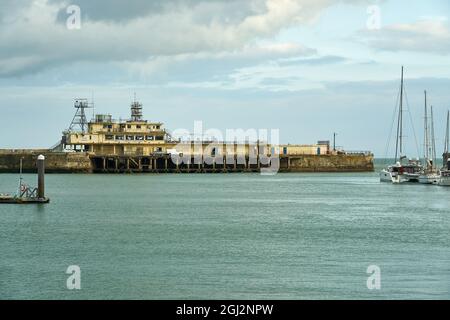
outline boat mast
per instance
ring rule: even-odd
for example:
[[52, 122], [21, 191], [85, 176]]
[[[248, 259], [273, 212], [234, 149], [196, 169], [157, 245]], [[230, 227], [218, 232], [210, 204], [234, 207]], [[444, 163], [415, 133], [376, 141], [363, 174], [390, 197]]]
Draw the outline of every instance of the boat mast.
[[398, 119], [397, 134], [396, 149], [395, 162], [397, 162], [400, 153], [400, 161], [402, 160], [403, 152], [403, 99], [403, 82], [404, 68], [402, 65], [401, 72], [401, 80], [400, 95], [400, 99], [399, 114]]
[[434, 121], [433, 106], [431, 106], [431, 155], [433, 163], [432, 168], [433, 170], [436, 162], [436, 149], [435, 136]]
[[427, 93], [425, 89], [424, 93], [425, 97], [425, 105], [424, 110], [425, 108], [424, 133], [424, 157], [425, 165], [427, 165], [429, 160], [430, 155], [429, 152], [429, 137], [428, 118], [427, 99]]
[[444, 166], [448, 160], [449, 155], [450, 143], [450, 111], [448, 111], [447, 115], [447, 119], [446, 134], [445, 140], [444, 159]]

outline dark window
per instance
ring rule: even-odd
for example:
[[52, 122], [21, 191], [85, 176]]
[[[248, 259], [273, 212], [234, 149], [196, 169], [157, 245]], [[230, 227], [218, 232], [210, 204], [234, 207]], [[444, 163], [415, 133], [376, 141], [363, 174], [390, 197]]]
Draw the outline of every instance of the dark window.
[[118, 135], [114, 138], [117, 140], [124, 140], [124, 136], [120, 135]]
[[136, 136], [136, 140], [140, 141], [144, 140], [144, 136]]
[[127, 135], [126, 138], [128, 140], [134, 140], [134, 136]]
[[127, 128], [130, 129], [131, 129], [131, 125], [127, 125]]
[[146, 136], [146, 140], [154, 140], [154, 137], [152, 136]]
[[107, 140], [113, 140], [114, 138], [114, 136], [112, 135], [106, 135], [105, 138]]
[[141, 129], [141, 125], [136, 125], [136, 127], [137, 129]]
[[155, 139], [158, 140], [162, 140], [165, 138], [162, 136], [156, 136]]

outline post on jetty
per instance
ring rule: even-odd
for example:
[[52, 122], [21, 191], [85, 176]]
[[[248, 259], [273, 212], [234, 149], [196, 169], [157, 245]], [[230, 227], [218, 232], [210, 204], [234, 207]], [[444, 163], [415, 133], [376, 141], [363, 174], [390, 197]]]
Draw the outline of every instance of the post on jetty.
[[36, 163], [38, 174], [38, 188], [33, 188], [23, 182], [22, 173], [22, 160], [20, 163], [20, 170], [19, 187], [18, 194], [14, 195], [0, 193], [0, 204], [20, 204], [43, 203], [49, 203], [50, 199], [45, 196], [45, 159], [44, 155], [39, 155]]

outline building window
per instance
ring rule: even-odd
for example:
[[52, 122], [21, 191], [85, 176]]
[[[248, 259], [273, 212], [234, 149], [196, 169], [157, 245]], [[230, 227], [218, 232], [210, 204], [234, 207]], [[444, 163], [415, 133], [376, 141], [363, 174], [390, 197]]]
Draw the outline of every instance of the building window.
[[124, 136], [120, 135], [118, 135], [114, 138], [117, 140], [124, 140]]
[[134, 136], [128, 135], [126, 137], [127, 140], [134, 140]]
[[162, 136], [156, 136], [155, 139], [158, 140], [162, 140], [165, 138]]
[[150, 141], [154, 140], [154, 137], [152, 136], [146, 136], [146, 140], [150, 140]]
[[136, 127], [137, 129], [141, 129], [141, 125], [136, 125]]
[[131, 129], [132, 126], [131, 125], [127, 125], [127, 128], [130, 129]]
[[112, 135], [106, 135], [105, 138], [107, 140], [113, 140], [114, 138], [114, 136]]
[[144, 136], [136, 136], [135, 140], [139, 141], [143, 141], [144, 140]]

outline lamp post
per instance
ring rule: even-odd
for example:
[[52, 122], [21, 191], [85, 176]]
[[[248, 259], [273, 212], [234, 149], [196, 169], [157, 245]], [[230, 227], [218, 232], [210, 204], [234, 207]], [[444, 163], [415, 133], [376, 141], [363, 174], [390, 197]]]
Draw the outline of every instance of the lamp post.
[[336, 151], [336, 136], [338, 135], [335, 131], [333, 134], [333, 151]]

